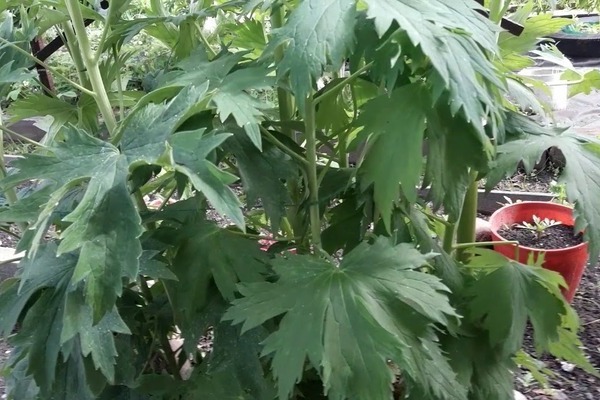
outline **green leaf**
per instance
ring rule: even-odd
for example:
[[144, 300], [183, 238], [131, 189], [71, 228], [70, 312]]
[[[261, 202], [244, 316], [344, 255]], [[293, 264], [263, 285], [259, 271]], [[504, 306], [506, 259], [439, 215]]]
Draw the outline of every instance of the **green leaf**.
[[254, 206], [259, 198], [269, 218], [274, 232], [277, 232], [281, 219], [285, 214], [286, 207], [291, 201], [285, 182], [297, 178], [298, 170], [291, 158], [272, 145], [268, 144], [263, 145], [262, 152], [256, 148], [250, 140], [238, 131], [225, 143], [225, 148], [233, 153], [238, 167], [241, 179], [247, 194], [247, 202], [250, 207]]
[[45, 288], [54, 288], [60, 286], [66, 286], [71, 277], [77, 261], [76, 257], [70, 254], [56, 255], [56, 245], [52, 242], [43, 245], [34, 257], [29, 257], [22, 260], [19, 265], [19, 280], [15, 279], [8, 280], [0, 284], [0, 336], [5, 336], [11, 333], [26, 305], [35, 293]]
[[322, 233], [323, 248], [330, 254], [334, 254], [338, 249], [343, 249], [345, 253], [349, 252], [359, 244], [361, 240], [364, 209], [358, 205], [355, 198], [343, 199], [341, 203], [330, 210], [331, 216], [328, 227]]
[[558, 340], [558, 331], [562, 323], [562, 316], [567, 313], [567, 306], [558, 289], [564, 282], [559, 274], [545, 270], [539, 266], [525, 265], [509, 259], [491, 250], [478, 249], [473, 251], [470, 266], [483, 272], [482, 276], [475, 280], [467, 290], [472, 298], [469, 308], [469, 317], [474, 321], [479, 321], [488, 332], [490, 344], [500, 349], [505, 356], [512, 356], [522, 347], [523, 335], [527, 322], [531, 320], [534, 330], [535, 345], [541, 348], [547, 348], [549, 343]]
[[229, 74], [213, 95], [212, 100], [216, 105], [221, 122], [225, 122], [229, 116], [233, 116], [237, 124], [245, 130], [248, 136], [259, 150], [262, 146], [259, 125], [259, 117], [263, 115], [261, 109], [270, 108], [270, 104], [264, 104], [259, 100], [251, 96], [246, 91], [253, 89], [262, 89], [271, 88], [275, 82], [273, 78], [268, 76], [270, 72], [268, 68], [264, 67], [252, 67], [237, 70]]
[[427, 222], [425, 215], [419, 211], [413, 209], [409, 215], [415, 241], [419, 246], [420, 250], [425, 253], [434, 252], [437, 256], [433, 260], [434, 273], [441, 279], [444, 284], [450, 288], [453, 293], [458, 293], [462, 289], [463, 283], [463, 278], [460, 272], [460, 264], [453, 256], [445, 252], [439, 242], [436, 238], [432, 239], [432, 234]]
[[140, 261], [140, 267], [139, 274], [145, 276], [152, 278], [152, 279], [177, 280], [177, 276], [167, 267], [167, 264], [153, 258], [158, 252], [145, 250], [142, 254]]
[[[451, 223], [458, 221], [463, 207], [464, 198], [471, 181], [470, 170], [483, 171], [487, 170], [489, 160], [493, 147], [488, 137], [479, 133], [467, 122], [459, 116], [452, 117], [444, 107], [436, 107], [427, 117], [427, 141], [428, 151], [425, 177], [423, 183], [424, 188], [431, 185], [429, 196], [433, 201], [434, 207], [438, 208], [443, 205]], [[470, 157], [464, 157], [465, 153], [469, 153]]]
[[473, 329], [458, 337], [444, 337], [444, 348], [447, 352], [452, 365], [459, 374], [461, 383], [469, 388], [469, 400], [484, 400], [493, 399], [512, 400], [514, 396], [514, 373], [516, 366], [512, 360], [504, 355], [501, 351], [490, 347], [484, 332]]
[[545, 151], [552, 147], [557, 147], [562, 153], [566, 160], [566, 165], [559, 178], [559, 182], [566, 183], [567, 200], [575, 205], [574, 213], [576, 220], [575, 229], [584, 232], [584, 239], [589, 242], [590, 260], [596, 260], [600, 252], [600, 230], [594, 228], [600, 225], [600, 193], [598, 183], [600, 179], [600, 141], [590, 136], [579, 135], [573, 130], [558, 129], [553, 127], [545, 127], [538, 125], [527, 117], [511, 114], [507, 121], [507, 130], [512, 133], [511, 139], [497, 148], [498, 154], [496, 164], [492, 171], [487, 176], [486, 188], [491, 190], [503, 177], [511, 175], [522, 160], [527, 172], [531, 172]]
[[49, 196], [53, 193], [55, 189], [52, 185], [48, 185], [28, 195], [9, 207], [6, 207], [0, 210], [0, 222], [34, 222], [39, 218], [40, 210], [47, 203]]
[[1, 67], [0, 68], [0, 85], [12, 84], [13, 83], [25, 81], [31, 79], [33, 75], [30, 71], [25, 68], [21, 68], [13, 69], [14, 61], [11, 61]]
[[332, 69], [337, 70], [341, 67], [347, 52], [353, 46], [354, 38], [353, 33], [356, 20], [356, 0], [302, 0], [298, 6], [293, 9], [284, 26], [273, 31], [273, 36], [266, 50], [268, 52], [283, 44], [288, 44], [282, 60], [277, 64], [277, 75], [282, 77], [289, 73], [290, 84], [301, 109], [316, 80], [320, 77], [326, 66], [331, 65]]
[[246, 20], [244, 24], [232, 23], [226, 24], [222, 27], [225, 33], [226, 32], [231, 43], [231, 47], [237, 48], [243, 50], [251, 51], [253, 56], [258, 57], [262, 54], [266, 46], [265, 33], [264, 27], [262, 22], [254, 19]]
[[579, 82], [569, 85], [569, 97], [572, 97], [578, 94], [590, 94], [591, 92], [600, 88], [600, 71], [596, 70], [592, 70], [584, 74], [582, 78], [578, 73], [567, 71], [561, 76], [561, 79], [574, 80], [582, 80]]
[[10, 115], [10, 121], [14, 122], [33, 117], [48, 115], [54, 117], [54, 123], [59, 123], [63, 125], [67, 123], [76, 123], [78, 120], [78, 110], [76, 106], [62, 100], [41, 94], [32, 94], [22, 99], [18, 99], [9, 107], [8, 111]]
[[63, 317], [63, 328], [61, 334], [61, 345], [79, 335], [81, 347], [81, 354], [85, 357], [91, 354], [95, 368], [100, 370], [109, 382], [114, 383], [116, 358], [118, 355], [115, 344], [113, 333], [131, 334], [130, 330], [120, 317], [116, 308], [105, 314], [98, 324], [94, 324], [91, 307], [87, 305], [82, 290], [68, 292]]
[[422, 146], [425, 127], [426, 95], [421, 86], [416, 84], [401, 87], [393, 92], [391, 96], [383, 95], [367, 102], [359, 118], [358, 123], [364, 126], [363, 134], [372, 135], [370, 146], [359, 172], [362, 179], [361, 184], [363, 188], [373, 185], [375, 201], [387, 226], [390, 220], [394, 202], [400, 197], [400, 184], [403, 194], [412, 202], [416, 202], [417, 192], [416, 187], [419, 183], [422, 167]]
[[227, 323], [219, 323], [214, 329], [214, 339], [212, 352], [207, 360], [206, 373], [210, 375], [227, 373], [234, 378], [228, 386], [238, 386], [237, 391], [244, 393], [244, 397], [258, 400], [275, 398], [276, 393], [273, 382], [266, 378], [263, 366], [259, 357], [261, 352], [260, 343], [267, 337], [267, 331], [263, 328], [257, 328], [241, 334], [239, 327], [235, 327]]
[[[46, 217], [73, 184], [89, 179], [86, 192], [74, 211], [65, 217], [63, 221], [73, 223], [62, 232], [58, 253], [66, 253], [80, 249], [80, 255], [72, 282], [73, 286], [85, 279], [86, 291], [86, 300], [93, 310], [95, 323], [99, 321], [106, 312], [111, 311], [117, 298], [122, 293], [122, 277], [132, 279], [137, 277], [141, 247], [138, 239], [142, 232], [141, 221], [132, 200], [127, 186], [128, 166], [126, 159], [114, 146], [92, 137], [73, 127], [65, 129], [65, 142], [59, 142], [50, 150], [50, 154], [31, 154], [14, 163], [19, 172], [6, 178], [1, 184], [9, 187], [28, 179], [46, 179], [56, 182], [58, 187], [43, 213]], [[38, 238], [42, 236], [45, 225], [38, 227]]]
[[215, 224], [207, 221], [192, 221], [182, 228], [189, 235], [181, 242], [171, 270], [177, 277], [179, 281], [166, 283], [176, 315], [176, 321], [188, 343], [193, 349], [201, 333], [195, 327], [198, 318], [198, 314], [202, 314], [210, 299], [210, 294], [218, 298], [219, 294], [209, 291], [210, 284], [214, 281], [221, 297], [229, 301], [234, 299], [237, 291], [236, 284], [240, 282], [258, 282], [264, 280], [263, 275], [266, 271], [267, 260], [265, 252], [260, 251], [258, 243], [254, 240], [250, 240], [228, 230], [220, 228]]
[[244, 52], [239, 52], [234, 54], [228, 53], [221, 55], [210, 61], [199, 54], [194, 54], [175, 65], [177, 69], [164, 75], [159, 82], [159, 86], [177, 86], [184, 87], [190, 85], [195, 85], [209, 81], [212, 88], [217, 87], [231, 71], [244, 57]]
[[26, 356], [28, 360], [28, 374], [32, 374], [42, 393], [48, 394], [54, 383], [56, 376], [56, 366], [59, 360], [60, 347], [60, 333], [62, 329], [62, 318], [64, 311], [64, 292], [52, 290], [43, 291], [37, 300], [28, 311], [26, 316], [14, 341], [17, 347], [26, 343], [28, 346]]
[[503, 57], [513, 54], [524, 54], [535, 49], [536, 45], [546, 36], [558, 32], [564, 27], [572, 23], [571, 18], [557, 18], [551, 13], [543, 13], [526, 18], [522, 24], [524, 28], [523, 32], [517, 36], [507, 32], [500, 32], [498, 43]]
[[[417, 2], [410, 0], [366, 0], [368, 18], [373, 19], [379, 37], [384, 37], [395, 21], [406, 34], [413, 46], [420, 48], [425, 56], [429, 58], [435, 71], [430, 77], [434, 89], [445, 88], [449, 90], [451, 113], [455, 114], [462, 109], [467, 121], [483, 133], [482, 116], [487, 114], [486, 109], [496, 110], [495, 101], [490, 95], [489, 87], [502, 87], [503, 83], [499, 79], [496, 71], [487, 59], [483, 49], [493, 53], [498, 52], [494, 35], [497, 28], [476, 12], [477, 5], [472, 0], [437, 0]], [[401, 44], [397, 42], [398, 53], [406, 51]], [[399, 60], [398, 55], [392, 59], [394, 64]], [[385, 59], [389, 62], [391, 55]], [[473, 79], [477, 76], [483, 79]]]
[[85, 361], [80, 353], [71, 353], [67, 360], [58, 360], [57, 365], [57, 378], [52, 390], [52, 394], [48, 398], [63, 399], [92, 400], [96, 398], [90, 389], [85, 367]]
[[205, 158], [232, 135], [225, 133], [204, 135], [204, 129], [194, 131], [178, 132], [169, 139], [172, 147], [173, 161], [176, 170], [189, 177], [194, 187], [203, 193], [211, 204], [219, 214], [229, 217], [241, 230], [245, 229], [245, 223], [240, 201], [231, 189], [216, 166]]
[[349, 125], [352, 114], [348, 108], [343, 95], [343, 91], [337, 87], [343, 79], [341, 78], [331, 80], [318, 94], [318, 96], [322, 96], [326, 93], [337, 88], [338, 92], [336, 94], [332, 95], [319, 102], [316, 108], [316, 123], [318, 128], [325, 129], [326, 131], [337, 132]]
[[159, 157], [165, 153], [167, 139], [183, 121], [207, 92], [208, 83], [197, 86], [189, 86], [185, 88], [172, 100], [167, 104], [149, 104], [128, 117], [126, 125], [122, 129], [123, 134], [121, 142], [122, 149], [127, 158], [129, 165], [142, 161], [148, 164], [155, 163]]
[[[282, 314], [278, 329], [265, 340], [263, 355], [273, 353], [272, 364], [273, 373], [278, 383], [279, 398], [288, 398], [303, 374], [306, 359], [321, 374], [327, 395], [337, 399], [390, 398], [393, 374], [386, 360], [391, 359], [404, 372], [421, 385], [426, 393], [445, 399], [466, 399], [466, 391], [456, 382], [454, 374], [440, 353], [432, 326], [433, 321], [443, 324], [456, 315], [445, 296], [447, 289], [436, 277], [415, 270], [428, 262], [431, 256], [423, 255], [407, 243], [393, 247], [388, 240], [381, 238], [372, 245], [363, 243], [345, 256], [339, 268], [313, 256], [289, 255], [275, 259], [274, 268], [279, 277], [279, 281], [240, 285], [240, 290], [244, 298], [235, 300], [231, 309], [223, 317], [236, 323], [244, 322], [242, 332], [246, 331]], [[429, 368], [435, 368], [436, 374], [425, 373]]]

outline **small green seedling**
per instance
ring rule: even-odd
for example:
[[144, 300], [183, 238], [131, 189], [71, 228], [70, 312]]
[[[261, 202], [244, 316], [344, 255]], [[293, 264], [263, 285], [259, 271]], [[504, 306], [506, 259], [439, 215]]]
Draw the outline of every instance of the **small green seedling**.
[[515, 225], [516, 228], [525, 229], [535, 233], [538, 239], [538, 240], [542, 238], [546, 229], [547, 229], [553, 226], [561, 225], [562, 222], [554, 220], [547, 218], [542, 219], [534, 214], [533, 216], [533, 222], [524, 221], [520, 224]]
[[560, 204], [569, 204], [567, 200], [566, 185], [563, 183], [557, 183], [556, 181], [552, 181], [549, 188], [551, 193], [554, 194], [554, 201]]

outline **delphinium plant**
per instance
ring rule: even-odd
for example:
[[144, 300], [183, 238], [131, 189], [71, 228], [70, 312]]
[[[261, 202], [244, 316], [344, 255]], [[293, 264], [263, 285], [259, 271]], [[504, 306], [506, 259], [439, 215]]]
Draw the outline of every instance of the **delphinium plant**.
[[[521, 265], [474, 243], [477, 181], [485, 177], [490, 185], [512, 171], [524, 157], [528, 166], [550, 146], [560, 146], [566, 157], [567, 198], [576, 205], [578, 227], [599, 225], [598, 197], [591, 183], [598, 181], [598, 142], [541, 126], [522, 113], [519, 100], [536, 101], [514, 71], [530, 60], [520, 55], [535, 46], [542, 24], [539, 19], [526, 23], [526, 34], [515, 39], [497, 26], [506, 9], [503, 2], [491, 1], [489, 19], [474, 0], [402, 0], [198, 1], [184, 14], [172, 15], [160, 1], [149, 1], [146, 17], [127, 18], [130, 2], [113, 0], [106, 11], [93, 1], [0, 1], [0, 6], [19, 15], [20, 25], [41, 28], [49, 24], [63, 31], [79, 80], [64, 79], [79, 93], [75, 102], [35, 94], [16, 102], [7, 111], [13, 120], [46, 113], [54, 118], [46, 140], [37, 151], [15, 162], [0, 186], [5, 192], [24, 182], [35, 182], [36, 190], [0, 211], [0, 220], [21, 225], [18, 250], [27, 252], [16, 277], [0, 284], [0, 332], [15, 347], [5, 371], [13, 399], [285, 399], [289, 398], [372, 399], [512, 399], [516, 364], [535, 365], [522, 350], [525, 329], [530, 322], [537, 351], [551, 353], [594, 371], [579, 349], [576, 314], [560, 295], [561, 277], [538, 266]], [[122, 88], [123, 45], [142, 30], [171, 50], [170, 65], [148, 77], [141, 92]], [[27, 55], [26, 45], [2, 36], [1, 49]], [[208, 38], [202, 28], [207, 17], [227, 21]], [[103, 30], [97, 41], [90, 41], [83, 19], [91, 19]], [[419, 182], [430, 189], [434, 212], [417, 196]], [[598, 256], [599, 233], [587, 229], [592, 259]], [[209, 351], [199, 344], [210, 331], [213, 337]], [[8, 81], [14, 71], [7, 67], [0, 78]], [[162, 199], [148, 208], [148, 196]]]

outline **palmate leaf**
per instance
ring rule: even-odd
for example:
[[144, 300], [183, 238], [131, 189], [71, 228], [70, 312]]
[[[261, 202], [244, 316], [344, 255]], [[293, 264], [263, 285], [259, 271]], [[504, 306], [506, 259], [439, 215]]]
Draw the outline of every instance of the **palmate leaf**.
[[[572, 19], [562, 18], [557, 18], [550, 13], [544, 13], [530, 17], [527, 15], [521, 22], [524, 28], [523, 32], [520, 35], [516, 36], [508, 32], [500, 32], [498, 44], [500, 48], [500, 52], [503, 59], [503, 65], [511, 70], [515, 71], [523, 67], [522, 62], [531, 65], [535, 62], [523, 55], [530, 51], [534, 50], [537, 44], [546, 36], [558, 32], [564, 27], [572, 23]], [[532, 8], [533, 3], [523, 6], [523, 9]]]
[[43, 94], [32, 94], [22, 99], [19, 99], [12, 104], [9, 109], [10, 116], [10, 121], [14, 122], [33, 117], [38, 117], [42, 115], [50, 115], [55, 119], [55, 123], [59, 123], [63, 125], [67, 123], [76, 123], [78, 119], [78, 110], [76, 106], [60, 99], [49, 97]]
[[[486, 108], [495, 109], [494, 101], [489, 92], [489, 87], [503, 85], [494, 68], [487, 60], [483, 49], [493, 53], [497, 52], [494, 34], [497, 28], [475, 11], [479, 6], [472, 0], [438, 0], [417, 2], [409, 0], [366, 0], [368, 18], [373, 19], [380, 38], [386, 34], [394, 22], [404, 31], [413, 45], [418, 47], [431, 61], [435, 73], [430, 76], [434, 89], [446, 88], [450, 95], [450, 106], [453, 114], [462, 109], [467, 121], [483, 133], [482, 115], [486, 115]], [[404, 48], [398, 44], [398, 52], [405, 52]], [[482, 81], [475, 80], [472, 76], [480, 76]]]
[[272, 51], [280, 45], [287, 43], [287, 47], [283, 58], [277, 67], [278, 76], [282, 77], [289, 73], [290, 85], [301, 108], [315, 81], [322, 73], [326, 65], [331, 65], [333, 69], [339, 69], [347, 52], [352, 46], [354, 42], [353, 28], [356, 22], [356, 0], [303, 0], [291, 13], [284, 26], [273, 31], [273, 36], [267, 48], [266, 53]]
[[141, 161], [149, 164], [155, 163], [157, 159], [165, 153], [168, 138], [201, 100], [208, 90], [208, 82], [197, 86], [187, 86], [173, 99], [167, 104], [148, 104], [142, 109], [132, 114], [122, 129], [121, 145], [130, 165]]
[[11, 333], [15, 326], [19, 317], [30, 298], [38, 291], [44, 288], [53, 288], [66, 285], [69, 281], [78, 259], [72, 255], [64, 255], [56, 258], [56, 246], [53, 242], [41, 247], [35, 258], [24, 259], [19, 265], [20, 273], [20, 280], [14, 279], [3, 282], [0, 288], [0, 336], [5, 336]]
[[219, 170], [214, 164], [207, 160], [207, 156], [232, 135], [227, 133], [211, 134], [204, 134], [204, 129], [194, 131], [178, 132], [169, 139], [172, 147], [172, 160], [170, 164], [174, 165], [177, 171], [187, 176], [195, 188], [203, 193], [217, 212], [229, 218], [241, 229], [245, 229], [245, 223], [239, 199], [228, 185], [237, 179]]
[[160, 81], [160, 86], [184, 86], [201, 82], [210, 82], [210, 102], [215, 105], [221, 121], [226, 121], [231, 115], [238, 125], [244, 129], [251, 140], [260, 150], [261, 146], [261, 137], [258, 123], [263, 114], [261, 110], [270, 106], [251, 96], [248, 91], [273, 87], [274, 78], [269, 76], [271, 72], [269, 68], [263, 65], [252, 65], [230, 72], [244, 58], [245, 52], [239, 52], [235, 54], [226, 53], [210, 61], [195, 53], [178, 64], [177, 70], [166, 74]]
[[[97, 325], [93, 325], [93, 314], [90, 306], [86, 304], [82, 290], [70, 290], [69, 286], [79, 258], [74, 254], [64, 254], [57, 257], [57, 246], [51, 242], [41, 246], [34, 258], [26, 258], [20, 264], [18, 278], [4, 282], [0, 288], [0, 335], [7, 335], [13, 330], [20, 315], [26, 310], [25, 317], [13, 342], [17, 347], [24, 345], [28, 352], [23, 354], [27, 366], [25, 374], [34, 376], [36, 383], [44, 393], [56, 392], [56, 380], [73, 380], [73, 377], [61, 376], [61, 367], [56, 367], [60, 351], [75, 358], [79, 354], [86, 357], [90, 355], [95, 367], [111, 382], [114, 378], [114, 367], [116, 356], [114, 333], [130, 333], [114, 307]], [[77, 383], [84, 389], [85, 379]]]
[[280, 222], [290, 201], [289, 193], [285, 185], [286, 180], [295, 179], [299, 171], [292, 162], [290, 157], [272, 145], [266, 144], [263, 148], [262, 152], [256, 148], [248, 138], [238, 131], [225, 143], [224, 147], [234, 154], [241, 178], [247, 194], [248, 206], [254, 206], [259, 198], [269, 218], [274, 232], [278, 231]]
[[262, 149], [261, 137], [258, 122], [260, 117], [264, 113], [260, 110], [271, 106], [251, 96], [246, 91], [253, 89], [260, 89], [271, 88], [274, 82], [273, 78], [268, 76], [270, 69], [263, 67], [254, 67], [237, 70], [229, 74], [213, 95], [212, 100], [216, 105], [218, 113], [222, 122], [225, 122], [231, 115], [235, 119], [236, 123], [245, 130], [248, 136], [258, 149]]
[[263, 354], [273, 354], [272, 365], [273, 373], [278, 383], [279, 398], [288, 398], [302, 376], [306, 359], [321, 374], [327, 395], [334, 399], [390, 398], [393, 375], [387, 363], [389, 358], [426, 393], [441, 399], [466, 399], [465, 390], [456, 382], [454, 373], [441, 355], [432, 326], [433, 321], [444, 325], [456, 315], [446, 296], [447, 288], [435, 277], [415, 270], [428, 262], [431, 256], [424, 255], [408, 244], [393, 245], [386, 239], [380, 238], [372, 245], [363, 243], [346, 255], [339, 268], [313, 256], [286, 255], [275, 260], [274, 268], [280, 279], [276, 283], [240, 284], [240, 291], [244, 297], [233, 302], [233, 306], [223, 317], [236, 323], [244, 322], [242, 332], [246, 331], [282, 314], [278, 329], [265, 340]]
[[[210, 292], [214, 297], [221, 297], [229, 301], [235, 299], [236, 287], [237, 282], [255, 282], [264, 280], [263, 275], [266, 271], [267, 260], [265, 252], [261, 251], [256, 241], [247, 239], [225, 229], [219, 228], [214, 222], [202, 221], [191, 221], [182, 228], [186, 235], [178, 249], [172, 269], [173, 273], [177, 276], [178, 281], [166, 283], [174, 309], [177, 310], [176, 321], [181, 330], [190, 351], [194, 347], [201, 334], [196, 327], [198, 315], [204, 313], [204, 308], [208, 306]], [[218, 294], [208, 290], [213, 280], [218, 290]]]
[[370, 146], [359, 172], [362, 179], [361, 186], [365, 188], [374, 185], [374, 196], [384, 221], [388, 227], [394, 203], [399, 197], [400, 193], [399, 183], [404, 195], [412, 202], [416, 201], [417, 193], [416, 187], [419, 182], [421, 172], [422, 148], [428, 97], [424, 89], [420, 84], [411, 84], [397, 89], [389, 96], [383, 95], [366, 103], [357, 123], [364, 126], [362, 135], [372, 135]]
[[566, 184], [567, 200], [575, 205], [574, 211], [576, 220], [575, 228], [584, 232], [584, 239], [589, 241], [590, 257], [591, 261], [597, 259], [600, 252], [600, 230], [594, 228], [600, 226], [600, 141], [590, 136], [579, 135], [575, 131], [541, 126], [526, 117], [515, 114], [510, 114], [507, 120], [507, 131], [512, 134], [510, 140], [498, 147], [498, 155], [495, 166], [487, 176], [486, 189], [491, 189], [504, 177], [513, 174], [521, 160], [526, 170], [530, 173], [546, 149], [557, 147], [563, 154], [566, 160], [566, 165], [559, 179]]
[[14, 61], [11, 61], [1, 67], [0, 68], [0, 89], [4, 85], [29, 80], [34, 75], [28, 69], [24, 68], [13, 69]]
[[[141, 221], [127, 188], [128, 166], [126, 158], [113, 145], [89, 136], [84, 132], [73, 127], [67, 127], [64, 132], [65, 141], [57, 143], [47, 155], [31, 154], [15, 163], [18, 172], [0, 182], [6, 188], [28, 179], [46, 179], [56, 183], [55, 197], [46, 206], [39, 219], [45, 220], [71, 186], [84, 180], [89, 180], [86, 191], [77, 207], [63, 220], [73, 223], [62, 232], [58, 253], [66, 253], [81, 249], [72, 285], [85, 281], [86, 301], [92, 308], [95, 322], [100, 321], [104, 314], [112, 309], [117, 298], [122, 292], [122, 277], [133, 279], [137, 276], [141, 249], [138, 237], [142, 234]], [[36, 238], [30, 249], [29, 256], [33, 256], [46, 225], [38, 224]]]
[[513, 372], [517, 367], [510, 357], [506, 357], [501, 350], [490, 347], [485, 333], [479, 330], [471, 330], [469, 334], [456, 337], [444, 337], [443, 342], [443, 347], [450, 359], [450, 362], [458, 374], [460, 382], [469, 389], [469, 400], [487, 400], [491, 399], [502, 400], [514, 400], [514, 377]]
[[546, 270], [539, 266], [525, 265], [509, 259], [491, 250], [479, 249], [474, 251], [469, 266], [483, 272], [482, 276], [473, 281], [467, 291], [473, 299], [469, 306], [469, 319], [480, 323], [488, 332], [490, 344], [500, 349], [505, 356], [512, 356], [522, 347], [523, 335], [528, 320], [533, 324], [535, 344], [542, 349], [547, 349], [549, 344], [558, 340], [558, 334], [563, 318], [568, 312], [568, 307], [559, 290], [560, 285], [564, 285], [564, 281], [558, 273]]
[[[250, 399], [256, 400], [269, 399], [274, 399], [276, 393], [273, 381], [264, 373], [264, 369], [260, 359], [261, 348], [260, 344], [266, 337], [268, 332], [262, 326], [241, 334], [239, 327], [233, 326], [227, 322], [221, 322], [215, 321], [213, 349], [210, 355], [205, 361], [205, 367], [202, 372], [213, 378], [211, 383], [223, 385], [221, 390], [227, 395], [213, 398], [217, 400], [223, 398]], [[199, 384], [197, 389], [198, 393], [195, 397], [191, 394], [191, 398], [205, 397], [205, 385]], [[226, 308], [225, 303], [220, 312], [224, 312]], [[218, 376], [226, 379], [213, 379]], [[200, 378], [200, 382], [204, 383], [205, 379]]]
[[[448, 214], [450, 222], [456, 222], [460, 216], [466, 192], [471, 182], [470, 169], [481, 171], [487, 170], [492, 150], [492, 145], [488, 137], [479, 133], [460, 116], [452, 117], [447, 110], [442, 107], [436, 107], [428, 114], [427, 123], [427, 137], [428, 155], [423, 187], [431, 186], [429, 196], [433, 201], [435, 209], [444, 205], [444, 211]], [[467, 153], [471, 157], [464, 157]]]

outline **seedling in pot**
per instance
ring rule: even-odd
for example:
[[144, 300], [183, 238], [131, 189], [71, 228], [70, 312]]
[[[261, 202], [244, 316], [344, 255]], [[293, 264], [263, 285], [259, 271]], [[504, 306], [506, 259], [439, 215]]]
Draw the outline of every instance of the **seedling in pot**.
[[516, 228], [525, 229], [535, 233], [538, 239], [538, 240], [542, 238], [545, 232], [548, 228], [562, 224], [562, 222], [554, 220], [547, 218], [542, 219], [534, 214], [533, 217], [533, 222], [524, 221], [520, 224], [515, 225]]

